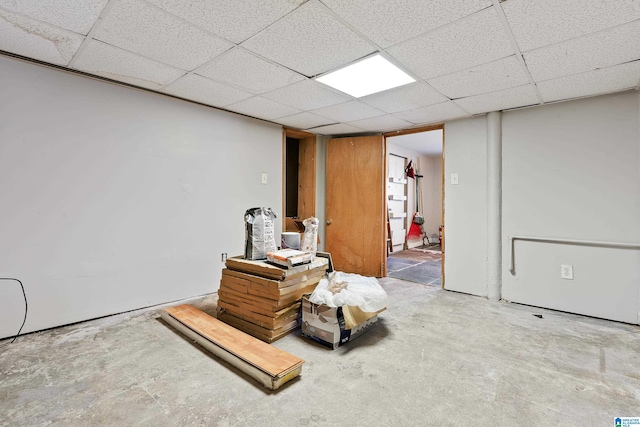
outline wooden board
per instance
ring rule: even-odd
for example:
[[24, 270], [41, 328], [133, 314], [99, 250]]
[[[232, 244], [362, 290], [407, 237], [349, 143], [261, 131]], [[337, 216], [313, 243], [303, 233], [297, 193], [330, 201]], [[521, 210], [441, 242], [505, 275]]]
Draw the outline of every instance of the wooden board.
[[[226, 288], [238, 292], [257, 296], [272, 300], [278, 301], [288, 296], [319, 282], [325, 276], [325, 270], [318, 271], [312, 270], [288, 282], [265, 279], [258, 276], [227, 269], [223, 269], [220, 288]], [[283, 288], [283, 284], [289, 285]]]
[[260, 382], [268, 388], [275, 390], [300, 374], [304, 360], [276, 348], [230, 326], [190, 305], [182, 305], [165, 309], [161, 313], [162, 318], [181, 332], [193, 339], [216, 355]]
[[320, 268], [326, 269], [328, 264], [328, 259], [317, 257], [310, 263], [288, 269], [279, 267], [268, 263], [264, 261], [245, 260], [242, 256], [228, 258], [226, 261], [226, 267], [233, 270], [254, 274], [266, 278], [282, 281], [296, 277], [296, 275], [302, 275], [313, 269]]
[[234, 316], [250, 322], [258, 326], [271, 330], [280, 328], [293, 319], [297, 318], [299, 314], [301, 303], [297, 303], [280, 312], [276, 313], [277, 317], [273, 317], [255, 312], [229, 302], [219, 301], [218, 304], [220, 310], [227, 312]]
[[315, 216], [316, 188], [316, 135], [299, 140], [299, 156], [298, 179], [298, 206], [297, 208], [298, 218], [303, 219]]
[[300, 319], [297, 317], [292, 319], [281, 327], [276, 329], [272, 329], [264, 328], [233, 315], [223, 309], [219, 309], [218, 314], [218, 319], [248, 334], [268, 343], [271, 343], [285, 336], [289, 333], [297, 328], [300, 324]]
[[325, 243], [326, 251], [331, 253], [335, 270], [370, 276], [383, 277], [386, 273], [386, 211], [385, 188], [386, 179], [385, 144], [382, 136], [332, 138], [327, 143], [326, 166], [326, 218]]
[[284, 296], [277, 301], [249, 294], [245, 294], [232, 290], [221, 285], [218, 293], [220, 301], [231, 302], [245, 305], [253, 311], [267, 315], [272, 315], [281, 310], [299, 301], [303, 295], [314, 291], [317, 284], [314, 283], [302, 288], [291, 294]]

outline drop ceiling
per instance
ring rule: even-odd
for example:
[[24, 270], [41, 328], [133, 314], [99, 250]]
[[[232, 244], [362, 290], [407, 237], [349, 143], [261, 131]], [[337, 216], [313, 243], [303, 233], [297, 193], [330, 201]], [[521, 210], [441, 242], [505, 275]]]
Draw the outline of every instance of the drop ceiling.
[[[387, 0], [43, 0], [0, 0], [0, 51], [11, 54], [98, 76], [161, 93], [319, 134], [333, 135], [383, 132], [420, 127], [473, 115], [638, 88], [640, 77], [640, 0]], [[378, 52], [417, 79], [415, 83], [357, 99], [318, 83], [312, 78]]]

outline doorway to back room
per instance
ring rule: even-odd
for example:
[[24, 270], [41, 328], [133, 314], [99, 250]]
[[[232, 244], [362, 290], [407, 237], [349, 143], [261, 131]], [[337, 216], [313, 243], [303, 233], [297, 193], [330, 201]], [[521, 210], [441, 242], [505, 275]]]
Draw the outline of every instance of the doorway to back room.
[[443, 200], [443, 155], [444, 137], [443, 126], [436, 126], [423, 129], [402, 132], [386, 136], [387, 146], [387, 170], [386, 197], [388, 217], [387, 224], [387, 257], [388, 276], [439, 287], [443, 287], [443, 249], [444, 245]]

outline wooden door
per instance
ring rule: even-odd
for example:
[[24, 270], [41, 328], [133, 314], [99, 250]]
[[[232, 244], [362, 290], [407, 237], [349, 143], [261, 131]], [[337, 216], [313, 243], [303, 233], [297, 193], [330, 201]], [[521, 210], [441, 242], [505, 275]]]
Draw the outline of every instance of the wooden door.
[[307, 218], [316, 216], [315, 202], [316, 200], [316, 162], [315, 158], [316, 154], [316, 137], [314, 135], [310, 137], [299, 139], [298, 180], [298, 200], [297, 217], [303, 220]]
[[369, 276], [386, 277], [386, 207], [384, 191], [385, 175], [385, 139], [381, 136], [331, 138], [327, 143], [326, 160], [326, 226], [325, 245], [326, 251], [331, 253], [335, 270]]

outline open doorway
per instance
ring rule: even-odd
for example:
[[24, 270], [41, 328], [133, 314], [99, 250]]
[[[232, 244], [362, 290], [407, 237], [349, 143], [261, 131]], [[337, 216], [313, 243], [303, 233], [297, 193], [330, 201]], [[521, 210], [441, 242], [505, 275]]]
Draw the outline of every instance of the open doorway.
[[316, 216], [316, 135], [302, 131], [290, 129], [284, 129], [283, 136], [283, 177], [283, 194], [283, 231], [292, 232], [301, 232], [305, 230], [302, 221], [306, 218]]
[[443, 205], [444, 198], [443, 187], [443, 167], [444, 127], [440, 125], [385, 135], [387, 143], [387, 177], [388, 241], [388, 276], [439, 287], [443, 287], [444, 282], [443, 271], [444, 224]]

